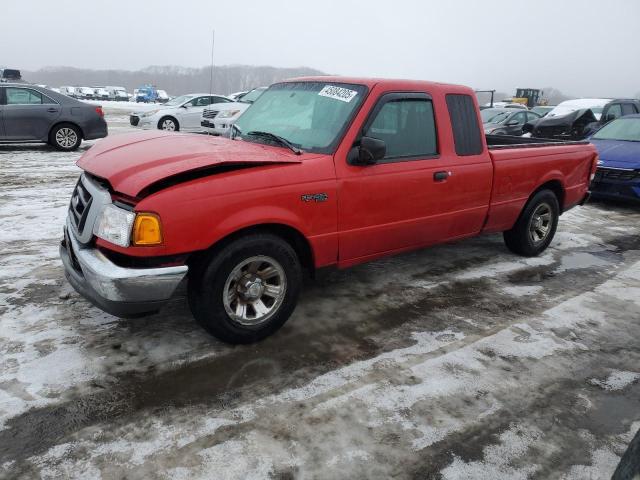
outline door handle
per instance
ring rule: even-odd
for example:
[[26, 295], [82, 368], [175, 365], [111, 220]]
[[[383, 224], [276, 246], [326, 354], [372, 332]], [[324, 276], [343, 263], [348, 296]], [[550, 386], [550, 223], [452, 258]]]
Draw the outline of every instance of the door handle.
[[54, 108], [50, 108], [46, 110], [48, 111], [46, 112], [53, 113], [57, 113], [58, 111], [58, 109]]
[[433, 174], [433, 177], [434, 181], [439, 182], [446, 180], [450, 175], [451, 177], [451, 172], [447, 171], [438, 171]]

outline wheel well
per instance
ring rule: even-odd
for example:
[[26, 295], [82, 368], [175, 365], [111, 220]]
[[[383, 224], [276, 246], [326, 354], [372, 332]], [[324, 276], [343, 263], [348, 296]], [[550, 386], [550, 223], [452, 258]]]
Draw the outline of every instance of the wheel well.
[[70, 125], [78, 129], [80, 133], [81, 138], [83, 139], [85, 138], [84, 133], [81, 127], [77, 124], [72, 122], [66, 121], [62, 121], [54, 124], [50, 129], [48, 135], [48, 139], [50, 140], [51, 139], [51, 135], [54, 129], [62, 125]]
[[207, 250], [191, 257], [190, 262], [197, 263], [202, 254], [210, 254], [219, 250], [239, 238], [257, 233], [269, 233], [280, 237], [292, 246], [297, 255], [304, 269], [308, 272], [310, 276], [314, 276], [315, 272], [315, 268], [313, 252], [311, 246], [305, 236], [300, 232], [294, 228], [283, 224], [262, 224], [244, 228], [232, 233], [218, 241]]
[[560, 181], [556, 180], [546, 182], [539, 187], [531, 194], [530, 199], [537, 193], [542, 190], [551, 190], [555, 195], [558, 201], [560, 212], [561, 213], [563, 212], [563, 208], [565, 196], [564, 188]]
[[161, 129], [161, 125], [164, 119], [170, 118], [171, 119], [175, 122], [177, 128], [179, 128], [179, 123], [177, 119], [173, 116], [171, 115], [163, 115], [159, 120], [157, 126], [158, 129]]

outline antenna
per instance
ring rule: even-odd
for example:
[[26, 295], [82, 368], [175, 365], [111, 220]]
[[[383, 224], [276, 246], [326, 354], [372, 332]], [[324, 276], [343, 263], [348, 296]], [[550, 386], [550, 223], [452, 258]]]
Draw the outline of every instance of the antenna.
[[215, 29], [213, 29], [212, 32], [212, 37], [211, 58], [210, 77], [210, 81], [209, 92], [211, 95], [213, 92], [213, 85], [214, 63], [214, 56], [215, 34]]

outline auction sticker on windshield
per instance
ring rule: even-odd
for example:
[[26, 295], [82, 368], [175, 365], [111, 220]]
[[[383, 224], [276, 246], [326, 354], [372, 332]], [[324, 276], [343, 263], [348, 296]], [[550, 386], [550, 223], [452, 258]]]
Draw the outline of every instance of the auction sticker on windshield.
[[346, 102], [348, 103], [357, 95], [357, 91], [331, 85], [327, 85], [322, 88], [318, 95]]

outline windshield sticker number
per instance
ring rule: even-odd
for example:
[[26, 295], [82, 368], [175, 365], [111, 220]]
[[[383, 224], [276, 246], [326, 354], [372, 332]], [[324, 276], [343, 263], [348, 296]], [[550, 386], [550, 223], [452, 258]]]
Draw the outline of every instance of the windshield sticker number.
[[325, 85], [322, 89], [318, 94], [318, 95], [338, 100], [349, 103], [357, 94], [358, 92], [350, 89], [329, 85]]

